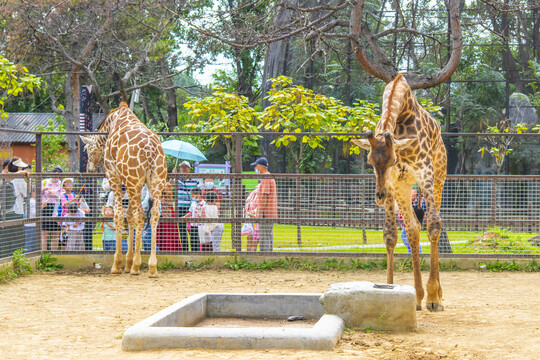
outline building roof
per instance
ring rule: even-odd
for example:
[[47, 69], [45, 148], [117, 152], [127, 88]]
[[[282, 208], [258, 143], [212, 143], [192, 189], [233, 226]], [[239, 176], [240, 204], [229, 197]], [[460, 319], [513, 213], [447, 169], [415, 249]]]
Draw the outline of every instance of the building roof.
[[[0, 120], [0, 132], [2, 128], [30, 131], [35, 131], [39, 125], [47, 126], [49, 119], [53, 120], [57, 117], [55, 113], [10, 113], [6, 121]], [[35, 134], [19, 133], [13, 133], [9, 132], [9, 142], [26, 143], [35, 143]], [[94, 131], [100, 125], [104, 118], [104, 114], [98, 113], [100, 114], [93, 114], [93, 119]], [[57, 125], [54, 121], [55, 131]]]

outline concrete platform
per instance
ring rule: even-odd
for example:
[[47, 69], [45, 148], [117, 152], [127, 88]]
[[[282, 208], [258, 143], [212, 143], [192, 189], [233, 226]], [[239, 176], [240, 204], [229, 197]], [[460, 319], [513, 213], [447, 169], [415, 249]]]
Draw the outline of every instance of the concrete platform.
[[416, 306], [416, 292], [413, 286], [392, 284], [379, 284], [366, 281], [358, 281], [332, 284], [329, 289], [321, 298], [325, 313], [337, 315], [344, 320], [346, 326], [352, 328], [364, 328], [368, 327], [376, 330], [391, 331], [417, 331]]
[[[331, 350], [340, 338], [344, 329], [344, 321], [338, 316], [325, 314], [319, 300], [322, 294], [197, 294], [179, 302], [134, 325], [125, 332], [122, 341], [122, 350], [133, 351], [166, 348], [203, 348], [226, 349], [266, 349], [275, 348], [325, 350]], [[308, 319], [319, 319], [312, 328], [298, 327], [251, 327], [247, 328], [229, 327], [218, 328], [212, 327], [194, 327], [205, 318], [221, 318], [284, 319], [294, 315], [301, 315]]]

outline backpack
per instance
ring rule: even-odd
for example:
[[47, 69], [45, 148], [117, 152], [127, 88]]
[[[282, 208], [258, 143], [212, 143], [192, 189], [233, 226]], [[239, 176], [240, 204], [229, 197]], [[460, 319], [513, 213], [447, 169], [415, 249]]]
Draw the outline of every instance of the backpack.
[[10, 182], [6, 182], [1, 186], [0, 197], [0, 207], [2, 214], [6, 214], [12, 212], [16, 201], [15, 190], [13, 184]]

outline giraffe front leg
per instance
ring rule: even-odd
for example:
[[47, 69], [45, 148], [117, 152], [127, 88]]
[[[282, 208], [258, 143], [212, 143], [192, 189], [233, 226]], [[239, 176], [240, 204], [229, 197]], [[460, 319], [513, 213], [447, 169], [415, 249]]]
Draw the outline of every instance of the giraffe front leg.
[[[114, 222], [116, 230], [116, 247], [113, 264], [111, 269], [111, 273], [116, 274], [121, 274], [122, 270], [121, 266], [123, 257], [122, 252], [122, 242], [123, 220], [123, 210], [121, 204], [121, 192], [117, 197], [117, 191], [115, 190], [114, 194], [115, 198], [114, 215]], [[115, 188], [113, 186], [113, 191]]]
[[394, 198], [391, 196], [387, 196], [385, 203], [385, 218], [383, 230], [383, 238], [385, 243], [387, 254], [387, 284], [393, 284], [394, 258], [394, 251], [397, 241], [397, 232], [394, 209], [395, 205]]
[[397, 190], [395, 195], [405, 227], [405, 233], [410, 245], [414, 278], [414, 285], [416, 292], [416, 309], [421, 311], [422, 305], [422, 301], [424, 296], [424, 292], [420, 267], [420, 246], [419, 242], [421, 225], [418, 220], [413, 210], [411, 198], [411, 185], [406, 183], [401, 183]]

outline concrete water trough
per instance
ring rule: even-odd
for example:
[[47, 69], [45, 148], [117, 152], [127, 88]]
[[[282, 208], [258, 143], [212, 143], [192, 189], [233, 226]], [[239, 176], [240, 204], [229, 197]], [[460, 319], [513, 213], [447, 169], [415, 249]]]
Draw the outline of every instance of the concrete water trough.
[[[331, 350], [340, 338], [344, 329], [344, 322], [339, 316], [326, 314], [319, 300], [322, 294], [196, 294], [155, 314], [133, 326], [124, 333], [122, 341], [122, 349], [132, 351], [167, 348], [263, 349], [278, 348], [322, 350]], [[301, 317], [301, 320], [287, 323], [287, 318], [291, 316]], [[251, 323], [255, 323], [255, 327], [241, 327]]]

